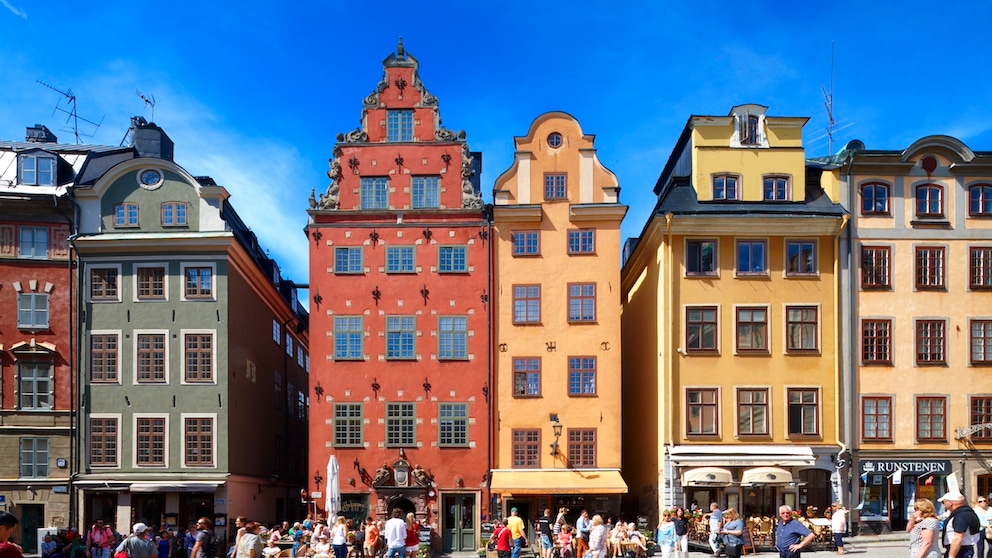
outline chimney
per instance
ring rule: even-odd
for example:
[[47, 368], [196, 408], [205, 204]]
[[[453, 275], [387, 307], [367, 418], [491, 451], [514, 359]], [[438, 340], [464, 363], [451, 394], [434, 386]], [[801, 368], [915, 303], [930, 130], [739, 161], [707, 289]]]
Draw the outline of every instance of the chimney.
[[57, 143], [58, 139], [47, 127], [41, 124], [37, 124], [32, 127], [26, 127], [26, 141], [33, 143]]
[[148, 122], [142, 117], [136, 116], [131, 118], [130, 134], [132, 139], [131, 146], [135, 148], [141, 157], [159, 158], [173, 161], [174, 149], [174, 143], [162, 129], [153, 123]]

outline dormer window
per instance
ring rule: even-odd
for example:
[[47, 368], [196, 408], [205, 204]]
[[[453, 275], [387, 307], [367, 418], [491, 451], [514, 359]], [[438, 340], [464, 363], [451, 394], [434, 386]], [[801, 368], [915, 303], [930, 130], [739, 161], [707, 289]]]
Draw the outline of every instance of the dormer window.
[[731, 140], [731, 147], [765, 148], [769, 147], [767, 136], [765, 132], [766, 118], [765, 114], [767, 107], [755, 104], [735, 106], [730, 113], [734, 120], [734, 134]]
[[19, 183], [25, 185], [48, 186], [54, 186], [56, 181], [56, 158], [52, 155], [37, 153], [29, 155], [25, 154], [19, 156], [19, 168], [20, 172]]
[[741, 143], [744, 145], [760, 145], [760, 135], [759, 116], [755, 114], [745, 113], [741, 118], [740, 124], [741, 128]]
[[413, 110], [391, 110], [387, 112], [387, 142], [409, 142], [413, 141]]

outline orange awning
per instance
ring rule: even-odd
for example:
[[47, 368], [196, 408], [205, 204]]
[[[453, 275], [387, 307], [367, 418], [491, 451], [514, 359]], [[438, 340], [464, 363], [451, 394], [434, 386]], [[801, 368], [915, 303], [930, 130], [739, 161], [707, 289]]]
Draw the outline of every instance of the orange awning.
[[620, 494], [627, 493], [628, 489], [618, 469], [551, 470], [542, 469], [538, 470], [492, 470], [491, 489], [495, 493], [523, 494]]

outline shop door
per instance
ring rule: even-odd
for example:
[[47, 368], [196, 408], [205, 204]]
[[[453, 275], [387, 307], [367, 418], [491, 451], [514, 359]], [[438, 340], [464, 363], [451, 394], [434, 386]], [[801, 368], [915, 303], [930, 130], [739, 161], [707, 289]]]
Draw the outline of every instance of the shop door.
[[475, 513], [475, 494], [456, 494], [454, 495], [445, 495], [442, 500], [444, 505], [442, 544], [445, 552], [469, 551], [475, 551], [478, 547]]
[[22, 504], [18, 506], [21, 515], [20, 520], [22, 534], [21, 539], [22, 547], [26, 553], [36, 553], [40, 554], [40, 550], [38, 546], [37, 529], [45, 527], [44, 516], [44, 505], [34, 504]]

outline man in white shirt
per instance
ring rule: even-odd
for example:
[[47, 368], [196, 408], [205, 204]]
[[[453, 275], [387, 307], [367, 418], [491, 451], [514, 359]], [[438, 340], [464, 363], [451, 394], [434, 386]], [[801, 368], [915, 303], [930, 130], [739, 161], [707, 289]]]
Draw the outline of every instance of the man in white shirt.
[[387, 549], [386, 558], [406, 558], [405, 540], [407, 531], [406, 526], [406, 522], [402, 519], [403, 511], [398, 508], [394, 508], [391, 513], [391, 518], [386, 522], [383, 533], [386, 540]]
[[717, 502], [712, 502], [710, 505], [709, 524], [710, 532], [708, 541], [713, 553], [714, 557], [719, 556], [719, 532], [723, 525], [723, 516], [721, 511]]

